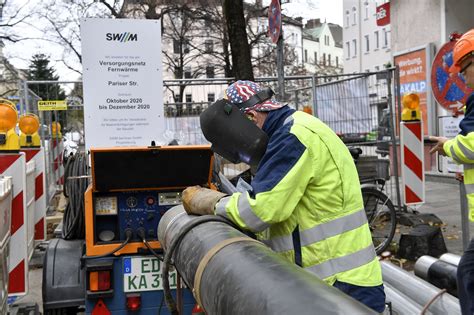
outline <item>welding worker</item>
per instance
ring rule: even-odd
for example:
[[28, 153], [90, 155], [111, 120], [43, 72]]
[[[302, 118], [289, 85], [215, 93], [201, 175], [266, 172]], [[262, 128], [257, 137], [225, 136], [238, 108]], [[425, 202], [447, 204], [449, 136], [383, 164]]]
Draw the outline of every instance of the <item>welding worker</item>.
[[[456, 162], [464, 165], [464, 181], [469, 210], [469, 217], [470, 221], [474, 221], [474, 92], [467, 97], [465, 115], [461, 121], [459, 126], [461, 130], [459, 134], [453, 139], [449, 139], [442, 137], [430, 137], [430, 140], [437, 142], [430, 152], [433, 153], [437, 152], [442, 155], [450, 157]], [[474, 239], [471, 239], [470, 243], [462, 257], [457, 270], [458, 294], [462, 312], [463, 315], [474, 314]], [[459, 38], [453, 49], [453, 63], [449, 70], [455, 76], [461, 74], [467, 85], [474, 90], [474, 28]]]
[[[217, 101], [201, 114], [201, 127], [205, 136], [212, 144], [213, 150], [233, 162], [242, 161], [255, 167], [256, 171], [251, 184], [252, 189], [243, 193], [239, 192], [229, 195], [197, 186], [189, 187], [183, 191], [183, 205], [188, 213], [197, 215], [216, 214], [227, 218], [244, 230], [268, 235], [264, 242], [285, 258], [293, 262], [378, 312], [384, 312], [385, 298], [380, 264], [376, 256], [364, 208], [357, 170], [347, 147], [329, 127], [313, 116], [277, 102], [272, 96], [274, 91], [251, 81], [237, 81], [226, 89], [226, 99]], [[255, 155], [263, 155], [255, 160]]]

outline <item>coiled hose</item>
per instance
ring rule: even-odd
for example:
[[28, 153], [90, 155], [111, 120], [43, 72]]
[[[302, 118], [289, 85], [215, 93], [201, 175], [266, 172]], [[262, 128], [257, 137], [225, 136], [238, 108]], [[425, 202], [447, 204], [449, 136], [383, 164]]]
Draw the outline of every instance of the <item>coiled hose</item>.
[[85, 235], [84, 201], [84, 194], [89, 184], [88, 173], [88, 158], [86, 153], [82, 152], [68, 157], [65, 168], [64, 183], [64, 194], [68, 199], [68, 203], [63, 218], [63, 222], [62, 237], [67, 240], [76, 239], [84, 239]]

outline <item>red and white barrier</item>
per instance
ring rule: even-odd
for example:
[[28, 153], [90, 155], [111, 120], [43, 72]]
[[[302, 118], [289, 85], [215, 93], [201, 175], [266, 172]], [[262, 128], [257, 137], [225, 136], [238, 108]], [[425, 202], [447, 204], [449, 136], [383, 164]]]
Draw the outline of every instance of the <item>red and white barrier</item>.
[[0, 279], [3, 281], [0, 281], [0, 314], [3, 310], [6, 314], [7, 310], [8, 288], [8, 272], [9, 250], [10, 232], [12, 197], [12, 178], [9, 176], [2, 176], [0, 179]]
[[30, 160], [34, 160], [35, 164], [35, 176], [34, 198], [35, 202], [34, 219], [34, 241], [40, 241], [45, 240], [46, 232], [46, 224], [45, 220], [47, 208], [47, 202], [45, 194], [46, 181], [45, 176], [45, 152], [43, 148], [36, 148], [32, 149], [23, 149], [22, 152], [25, 152], [27, 164]]
[[416, 205], [424, 203], [425, 199], [424, 157], [423, 125], [421, 121], [406, 121], [400, 123], [401, 154], [402, 170], [402, 181], [403, 201], [405, 205]]
[[54, 139], [52, 140], [53, 164], [53, 171], [56, 175], [56, 178], [58, 178], [56, 182], [57, 185], [63, 185], [64, 183], [64, 171], [63, 158], [64, 144], [62, 139], [60, 140]]
[[28, 287], [28, 269], [27, 232], [26, 191], [26, 160], [25, 153], [21, 152], [19, 153], [10, 153], [0, 154], [0, 167], [1, 175], [12, 176], [12, 206], [11, 227], [10, 250], [9, 265], [8, 269], [9, 275], [9, 295], [22, 295], [27, 293]]

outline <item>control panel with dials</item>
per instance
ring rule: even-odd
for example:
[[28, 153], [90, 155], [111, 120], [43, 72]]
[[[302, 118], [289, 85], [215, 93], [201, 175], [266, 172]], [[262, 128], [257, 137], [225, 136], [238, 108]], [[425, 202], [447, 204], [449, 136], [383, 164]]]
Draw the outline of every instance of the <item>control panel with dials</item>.
[[169, 209], [174, 206], [181, 204], [181, 191], [126, 191], [128, 192], [108, 193], [96, 193], [94, 197], [94, 205], [96, 233], [95, 238], [96, 243], [101, 243], [120, 242], [126, 240], [125, 230], [130, 229], [134, 232], [131, 241], [141, 241], [137, 234], [138, 229], [142, 228], [145, 232], [146, 240], [157, 240], [157, 226], [162, 215]]

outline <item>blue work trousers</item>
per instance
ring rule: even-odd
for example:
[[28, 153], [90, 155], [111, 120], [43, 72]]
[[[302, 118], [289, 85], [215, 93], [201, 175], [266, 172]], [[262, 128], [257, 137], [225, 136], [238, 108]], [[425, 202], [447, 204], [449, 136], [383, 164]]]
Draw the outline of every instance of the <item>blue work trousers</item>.
[[353, 298], [379, 313], [383, 312], [385, 308], [385, 296], [384, 289], [383, 285], [376, 286], [372, 287], [364, 287], [338, 281], [336, 281], [333, 286], [337, 288]]
[[458, 295], [460, 303], [461, 309], [463, 315], [470, 315], [474, 314], [474, 237], [470, 243], [467, 249], [464, 253], [459, 264], [457, 271], [458, 291]]

